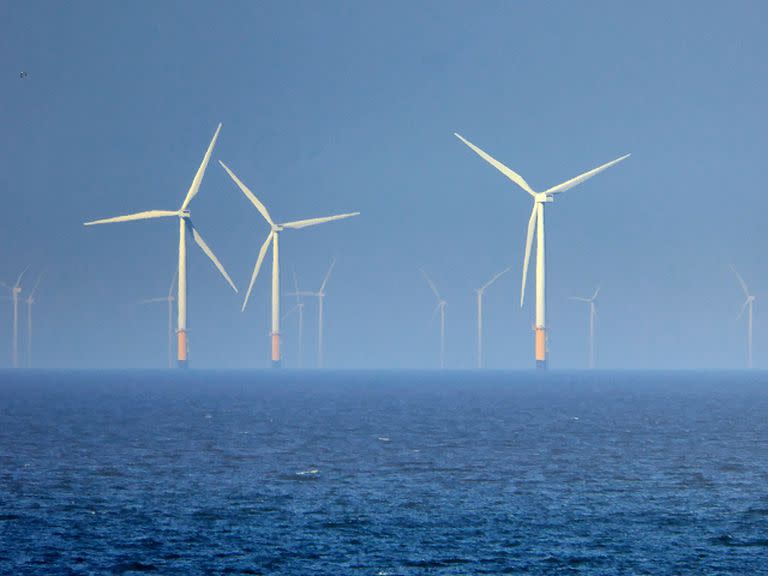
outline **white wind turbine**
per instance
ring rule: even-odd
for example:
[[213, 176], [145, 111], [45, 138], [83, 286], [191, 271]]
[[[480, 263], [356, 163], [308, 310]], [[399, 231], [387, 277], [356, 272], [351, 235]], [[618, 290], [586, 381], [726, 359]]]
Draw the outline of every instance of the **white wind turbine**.
[[477, 367], [482, 368], [484, 363], [483, 356], [483, 298], [485, 290], [503, 275], [511, 270], [511, 268], [507, 268], [497, 273], [481, 287], [475, 290], [477, 297]]
[[424, 270], [421, 271], [434, 294], [437, 301], [433, 314], [439, 311], [440, 317], [440, 369], [444, 368], [445, 360], [445, 314], [447, 303], [445, 299], [443, 299], [434, 283]]
[[12, 364], [13, 368], [19, 368], [18, 357], [18, 317], [19, 319], [18, 309], [19, 297], [22, 290], [21, 285], [21, 281], [27, 269], [26, 268], [18, 277], [16, 283], [12, 286], [2, 282], [0, 284], [11, 292], [12, 305], [13, 309], [12, 326]]
[[279, 273], [279, 234], [285, 229], [298, 229], [347, 218], [358, 215], [359, 212], [348, 213], [331, 216], [281, 223], [275, 223], [264, 205], [238, 178], [224, 163], [220, 161], [221, 165], [244, 194], [260, 213], [271, 227], [269, 234], [260, 249], [243, 305], [241, 310], [245, 310], [252, 289], [269, 246], [272, 244], [272, 329], [271, 333], [272, 345], [271, 359], [273, 367], [279, 367], [281, 363], [280, 340], [280, 306]]
[[536, 262], [536, 274], [535, 355], [537, 368], [546, 368], [548, 351], [545, 319], [545, 247], [544, 204], [553, 201], [556, 194], [566, 191], [627, 158], [630, 154], [623, 156], [580, 175], [541, 192], [535, 192], [521, 176], [498, 161], [460, 135], [455, 133], [458, 138], [485, 160], [528, 193], [533, 199], [533, 207], [528, 226], [522, 280], [521, 307], [523, 306], [528, 265], [534, 232], [535, 229], [537, 239]]
[[167, 336], [168, 344], [168, 368], [172, 368], [173, 364], [172, 355], [172, 344], [173, 324], [172, 317], [173, 303], [176, 299], [173, 295], [173, 290], [176, 280], [177, 271], [173, 277], [167, 296], [141, 300], [140, 303], [145, 304], [163, 302], [167, 303], [167, 328], [168, 332]]
[[297, 368], [303, 368], [303, 337], [304, 315], [304, 303], [299, 290], [297, 277], [295, 272], [293, 273], [295, 290], [295, 295], [297, 302], [295, 309], [298, 309], [298, 359]]
[[296, 285], [296, 291], [289, 294], [299, 297], [304, 296], [318, 298], [318, 339], [317, 362], [318, 368], [322, 368], [324, 364], [324, 299], [326, 295], [325, 288], [337, 260], [333, 259], [325, 275], [319, 291], [315, 292], [309, 291], [299, 291]]
[[181, 206], [178, 210], [153, 210], [115, 217], [86, 222], [86, 226], [101, 224], [167, 217], [177, 217], [179, 221], [178, 287], [177, 294], [178, 317], [177, 322], [177, 342], [178, 348], [177, 357], [179, 367], [188, 367], [187, 329], [187, 279], [186, 268], [187, 250], [186, 246], [187, 234], [191, 234], [193, 239], [213, 263], [235, 292], [238, 292], [236, 287], [220, 262], [191, 221], [189, 207], [190, 202], [197, 194], [212, 152], [221, 128], [219, 124], [196, 173]]
[[32, 315], [32, 308], [35, 301], [34, 297], [42, 277], [42, 275], [39, 275], [33, 288], [24, 301], [27, 306], [27, 366], [29, 369], [32, 365], [32, 334], [33, 330]]
[[601, 289], [599, 285], [591, 298], [577, 297], [570, 297], [571, 300], [583, 302], [589, 304], [589, 368], [591, 369], [595, 367], [594, 340], [594, 334], [596, 311], [596, 300]]
[[737, 278], [742, 288], [746, 298], [739, 314], [738, 319], [742, 316], [745, 310], [748, 309], [748, 368], [753, 368], [753, 304], [756, 297], [749, 292], [747, 285], [741, 276], [732, 265], [731, 267]]

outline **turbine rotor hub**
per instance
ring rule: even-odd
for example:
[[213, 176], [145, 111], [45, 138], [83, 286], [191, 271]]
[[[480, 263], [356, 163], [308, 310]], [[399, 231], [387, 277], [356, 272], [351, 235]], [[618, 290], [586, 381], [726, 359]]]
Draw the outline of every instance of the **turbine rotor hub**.
[[541, 192], [543, 193], [536, 193], [534, 198], [535, 203], [549, 203], [554, 201], [554, 199], [553, 195], [545, 193]]

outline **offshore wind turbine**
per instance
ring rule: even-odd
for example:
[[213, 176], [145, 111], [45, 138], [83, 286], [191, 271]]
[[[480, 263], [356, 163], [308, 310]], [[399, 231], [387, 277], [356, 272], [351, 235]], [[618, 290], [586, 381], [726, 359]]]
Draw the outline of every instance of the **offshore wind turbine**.
[[12, 364], [13, 368], [19, 368], [18, 355], [18, 322], [19, 316], [18, 309], [19, 297], [21, 293], [21, 281], [27, 269], [25, 268], [18, 277], [16, 283], [12, 286], [8, 285], [4, 283], [0, 283], [4, 287], [8, 289], [11, 293], [13, 311], [12, 324]]
[[178, 210], [152, 210], [126, 215], [86, 222], [86, 226], [101, 224], [168, 217], [177, 217], [179, 222], [178, 284], [177, 295], [177, 355], [178, 367], [188, 367], [187, 318], [187, 279], [186, 268], [187, 250], [186, 246], [187, 234], [191, 234], [193, 239], [213, 263], [234, 291], [237, 292], [237, 288], [220, 262], [193, 224], [190, 217], [189, 204], [197, 194], [222, 125], [219, 124], [183, 201]]
[[145, 304], [163, 302], [167, 302], [167, 315], [168, 333], [167, 337], [168, 343], [168, 368], [172, 368], [173, 364], [172, 353], [172, 344], [173, 324], [172, 319], [173, 303], [176, 299], [173, 295], [173, 290], [176, 279], [177, 271], [173, 277], [167, 296], [141, 300], [140, 303]]
[[33, 288], [24, 301], [27, 306], [27, 368], [30, 368], [32, 364], [32, 334], [33, 330], [32, 315], [32, 308], [35, 301], [34, 297], [42, 277], [42, 275], [39, 275]]
[[303, 337], [304, 315], [304, 303], [300, 294], [296, 272], [293, 273], [294, 280], [295, 294], [297, 301], [296, 308], [298, 311], [298, 368], [303, 368]]
[[483, 368], [483, 298], [485, 290], [503, 275], [511, 270], [511, 268], [507, 268], [497, 273], [481, 287], [475, 290], [477, 297], [477, 368]]
[[439, 311], [440, 317], [440, 369], [444, 368], [445, 352], [445, 314], [447, 302], [443, 299], [434, 283], [424, 270], [421, 271], [434, 294], [437, 301], [433, 314]]
[[290, 295], [316, 297], [318, 300], [318, 339], [317, 362], [318, 368], [322, 368], [324, 364], [324, 299], [326, 295], [325, 288], [337, 260], [333, 259], [325, 275], [319, 291], [315, 292], [309, 291], [298, 291], [298, 285], [295, 292]]
[[755, 300], [755, 296], [750, 293], [746, 283], [733, 266], [730, 266], [737, 277], [742, 288], [746, 298], [739, 314], [738, 319], [742, 316], [745, 310], [748, 309], [748, 368], [753, 368], [753, 304]]
[[596, 300], [601, 288], [599, 285], [591, 298], [577, 297], [570, 297], [571, 300], [583, 302], [589, 304], [589, 368], [592, 369], [595, 367], [594, 340], [594, 334], [596, 311]]
[[[279, 234], [286, 229], [298, 229], [347, 218], [358, 215], [359, 212], [348, 213], [283, 223], [275, 223], [264, 205], [238, 178], [223, 162], [218, 161], [249, 201], [253, 204], [270, 226], [271, 229], [259, 252], [242, 308], [244, 312], [252, 289], [269, 246], [272, 245], [272, 306], [271, 357], [273, 367], [280, 367], [281, 363], [280, 338], [279, 244]], [[320, 328], [322, 333], [322, 323]]]
[[533, 207], [528, 225], [525, 254], [523, 268], [521, 299], [521, 307], [523, 306], [527, 273], [533, 237], [535, 231], [537, 239], [536, 260], [536, 302], [535, 325], [535, 349], [536, 367], [542, 369], [547, 368], [548, 345], [547, 346], [545, 303], [545, 245], [544, 204], [554, 201], [555, 196], [581, 183], [608, 168], [628, 158], [630, 154], [625, 155], [541, 192], [537, 192], [518, 174], [455, 132], [454, 135], [480, 156], [529, 194], [533, 200]]

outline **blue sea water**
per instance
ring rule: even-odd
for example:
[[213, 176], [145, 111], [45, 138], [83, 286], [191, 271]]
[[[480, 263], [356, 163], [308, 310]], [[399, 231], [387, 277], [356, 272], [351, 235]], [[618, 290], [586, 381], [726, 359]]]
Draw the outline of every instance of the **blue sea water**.
[[5, 574], [372, 574], [768, 574], [768, 375], [761, 373], [702, 373], [362, 372], [157, 372], [0, 372], [0, 573]]

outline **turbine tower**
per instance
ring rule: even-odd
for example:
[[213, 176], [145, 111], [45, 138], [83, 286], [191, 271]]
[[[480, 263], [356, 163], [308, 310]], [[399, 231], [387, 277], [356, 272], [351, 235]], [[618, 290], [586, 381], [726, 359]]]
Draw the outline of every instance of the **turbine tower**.
[[237, 288], [218, 259], [193, 224], [190, 217], [189, 204], [197, 194], [212, 152], [221, 128], [219, 124], [183, 201], [178, 210], [152, 210], [126, 215], [86, 222], [86, 226], [101, 224], [168, 217], [177, 217], [179, 221], [179, 240], [177, 306], [178, 315], [177, 324], [177, 356], [178, 366], [184, 368], [188, 366], [187, 320], [187, 279], [186, 268], [187, 250], [186, 246], [187, 234], [191, 234], [193, 239], [213, 263], [234, 291], [237, 292]]
[[41, 279], [43, 275], [39, 275], [33, 288], [24, 301], [27, 306], [27, 368], [31, 368], [32, 364], [32, 333], [33, 329], [32, 316], [32, 307], [35, 302], [34, 298]]
[[304, 314], [304, 303], [300, 294], [297, 277], [294, 271], [293, 277], [294, 277], [295, 294], [297, 301], [296, 308], [298, 311], [298, 368], [303, 368], [303, 336]]
[[13, 368], [19, 368], [18, 353], [18, 323], [19, 315], [18, 311], [19, 297], [22, 290], [21, 285], [21, 281], [27, 269], [26, 268], [18, 277], [16, 282], [13, 286], [0, 282], [0, 284], [11, 292], [12, 305], [13, 309], [12, 328], [12, 364]]
[[753, 368], [753, 304], [756, 297], [749, 292], [747, 285], [741, 276], [732, 265], [731, 267], [737, 278], [742, 288], [746, 298], [739, 314], [738, 319], [742, 316], [745, 310], [748, 309], [748, 368]]
[[547, 360], [548, 350], [546, 330], [545, 299], [545, 245], [544, 204], [553, 201], [555, 196], [581, 183], [608, 168], [626, 159], [630, 154], [623, 156], [580, 175], [541, 192], [535, 192], [521, 176], [498, 161], [460, 135], [455, 133], [457, 137], [475, 152], [529, 194], [533, 200], [533, 207], [528, 225], [522, 280], [521, 307], [523, 307], [527, 272], [533, 238], [535, 230], [537, 239], [536, 258], [536, 284], [535, 349], [536, 367], [542, 369], [547, 368]]
[[483, 356], [483, 298], [485, 290], [503, 275], [511, 270], [511, 268], [507, 268], [497, 273], [487, 282], [482, 286], [475, 290], [477, 297], [477, 367], [482, 368], [484, 363]]
[[421, 271], [434, 294], [436, 298], [437, 302], [436, 306], [433, 312], [433, 317], [435, 312], [439, 311], [440, 317], [440, 369], [444, 368], [445, 352], [445, 313], [447, 302], [443, 299], [434, 283], [424, 270]]
[[324, 364], [324, 299], [326, 295], [325, 288], [337, 260], [333, 259], [327, 271], [320, 288], [318, 292], [306, 291], [299, 291], [297, 285], [297, 290], [289, 295], [315, 297], [318, 299], [318, 339], [317, 362], [318, 368], [322, 368]]
[[594, 340], [594, 334], [596, 311], [596, 300], [601, 288], [599, 285], [591, 298], [577, 297], [570, 297], [571, 300], [583, 302], [589, 304], [589, 368], [592, 369], [595, 367]]
[[167, 349], [168, 359], [168, 368], [172, 368], [173, 364], [172, 344], [173, 326], [172, 318], [173, 304], [175, 298], [173, 295], [173, 290], [176, 280], [176, 272], [174, 274], [167, 296], [148, 299], [140, 301], [141, 304], [146, 304], [162, 302], [167, 302], [167, 322], [168, 328], [167, 341], [168, 345]]
[[280, 340], [280, 301], [279, 278], [279, 235], [285, 229], [298, 229], [358, 215], [359, 212], [348, 213], [331, 216], [295, 221], [279, 224], [274, 222], [265, 206], [238, 178], [224, 163], [220, 161], [221, 165], [247, 198], [256, 208], [271, 227], [270, 231], [260, 250], [242, 308], [244, 312], [252, 289], [265, 256], [271, 242], [272, 245], [272, 305], [271, 358], [273, 367], [280, 367], [281, 363]]

